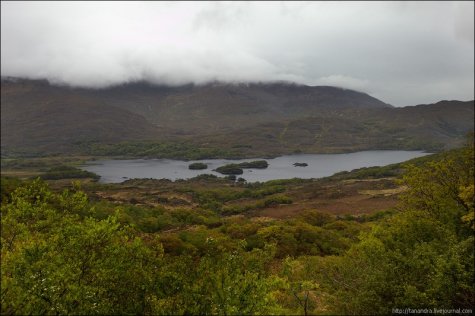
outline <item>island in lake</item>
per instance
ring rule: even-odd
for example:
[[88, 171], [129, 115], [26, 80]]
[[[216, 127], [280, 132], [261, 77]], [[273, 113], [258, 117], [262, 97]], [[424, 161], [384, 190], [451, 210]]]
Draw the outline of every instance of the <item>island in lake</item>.
[[206, 169], [208, 168], [207, 164], [198, 162], [194, 163], [192, 163], [187, 167], [191, 170], [201, 170]]
[[267, 161], [263, 160], [256, 160], [258, 161], [253, 161], [240, 163], [236, 164], [236, 163], [229, 164], [216, 168], [214, 171], [218, 172], [222, 174], [231, 175], [238, 175], [243, 174], [243, 169], [266, 169], [269, 165]]

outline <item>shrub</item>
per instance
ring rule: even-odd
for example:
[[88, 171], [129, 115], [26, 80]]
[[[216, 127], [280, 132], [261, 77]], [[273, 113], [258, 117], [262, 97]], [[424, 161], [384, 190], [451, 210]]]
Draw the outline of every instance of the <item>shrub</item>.
[[54, 167], [48, 170], [45, 174], [41, 176], [42, 179], [49, 180], [65, 179], [78, 178], [91, 178], [95, 180], [99, 180], [100, 176], [94, 173], [80, 169], [75, 167], [62, 165], [63, 166]]
[[292, 204], [292, 199], [287, 196], [283, 195], [276, 195], [268, 198], [264, 201], [264, 206], [267, 207], [280, 204]]

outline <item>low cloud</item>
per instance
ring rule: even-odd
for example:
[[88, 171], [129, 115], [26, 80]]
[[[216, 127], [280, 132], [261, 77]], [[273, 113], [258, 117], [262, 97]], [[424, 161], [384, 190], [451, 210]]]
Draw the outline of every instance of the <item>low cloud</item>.
[[3, 76], [17, 76], [33, 78], [46, 78], [57, 83], [93, 87], [101, 87], [130, 81], [145, 80], [161, 84], [204, 83], [214, 81], [239, 82], [272, 81], [291, 81], [314, 85], [333, 85], [366, 92], [396, 106], [433, 102], [443, 99], [474, 99], [473, 2], [423, 2], [411, 3], [349, 2], [261, 2], [22, 2], [1, 1], [1, 67]]
[[349, 76], [341, 75], [330, 75], [330, 76], [319, 78], [315, 84], [322, 85], [327, 85], [341, 87], [361, 91], [367, 90], [369, 86], [369, 81], [364, 79], [354, 78]]

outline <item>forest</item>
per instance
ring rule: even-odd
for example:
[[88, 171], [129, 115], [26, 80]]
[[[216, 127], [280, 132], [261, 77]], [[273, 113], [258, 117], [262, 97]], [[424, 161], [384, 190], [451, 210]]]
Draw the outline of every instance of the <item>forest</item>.
[[[404, 309], [459, 310], [467, 313], [475, 306], [474, 269], [474, 151], [472, 139], [465, 147], [429, 156], [396, 166], [367, 168], [337, 174], [327, 179], [311, 180], [290, 179], [255, 183], [236, 182], [213, 176], [201, 176], [191, 180], [173, 182], [164, 180], [128, 180], [121, 184], [106, 184], [78, 180], [92, 175], [77, 173], [74, 169], [62, 168], [49, 170], [46, 177], [26, 180], [1, 176], [1, 313], [6, 315], [19, 314], [135, 314], [158, 315], [183, 314], [221, 314], [225, 315], [274, 314], [390, 314]], [[398, 204], [371, 212], [334, 214], [301, 204], [310, 196], [324, 195], [337, 199], [344, 194], [343, 184], [379, 185], [382, 192], [397, 192]], [[300, 212], [280, 218], [262, 215], [270, 208], [300, 207]], [[57, 180], [70, 171], [77, 180]]]

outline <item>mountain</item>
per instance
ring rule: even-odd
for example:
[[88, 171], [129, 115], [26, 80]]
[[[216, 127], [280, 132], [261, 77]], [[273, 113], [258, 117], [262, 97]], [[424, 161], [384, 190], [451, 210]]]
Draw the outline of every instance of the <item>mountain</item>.
[[192, 85], [173, 87], [151, 85], [145, 82], [138, 82], [102, 89], [63, 89], [64, 94], [81, 96], [98, 103], [119, 107], [125, 110], [133, 112], [147, 118], [153, 124], [171, 130], [176, 130], [183, 134], [193, 134], [212, 131], [231, 130], [286, 118], [303, 118], [346, 107], [359, 108], [369, 108], [388, 107], [390, 106], [364, 93], [332, 87], [313, 87], [288, 83], [252, 84], [230, 84], [216, 83], [198, 86]]
[[206, 145], [211, 147], [222, 146], [229, 148], [237, 148], [247, 155], [276, 155], [284, 153], [337, 153], [350, 151], [391, 149], [412, 150], [425, 150], [434, 151], [462, 146], [466, 140], [467, 133], [474, 130], [474, 101], [442, 101], [435, 104], [411, 106], [399, 108], [358, 109], [346, 109], [333, 115], [313, 116], [301, 119], [278, 121], [256, 125], [256, 126], [226, 133], [219, 133], [211, 135], [205, 135], [198, 140], [197, 145]]
[[397, 148], [428, 149], [457, 146], [466, 132], [473, 129], [473, 102], [445, 101], [432, 105], [396, 108], [364, 93], [346, 89], [324, 86], [308, 86], [289, 83], [275, 83], [186, 85], [177, 87], [159, 86], [143, 82], [130, 83], [102, 89], [92, 89], [53, 85], [44, 80], [33, 80], [14, 78], [2, 78], [1, 91], [2, 155], [9, 153], [70, 152], [76, 150], [84, 143], [113, 144], [121, 142], [150, 141], [161, 142], [181, 140], [199, 147], [236, 148], [247, 155], [268, 154], [278, 154], [292, 152], [336, 152], [366, 149], [393, 149]]
[[64, 89], [52, 86], [44, 81], [8, 81], [2, 80], [1, 93], [1, 140], [2, 152], [27, 152], [32, 153], [45, 151], [50, 152], [62, 152], [69, 151], [74, 142], [88, 141], [107, 142], [115, 142], [139, 139], [151, 139], [157, 132], [157, 128], [147, 121], [144, 117], [129, 111], [95, 101], [77, 94], [65, 93]]

